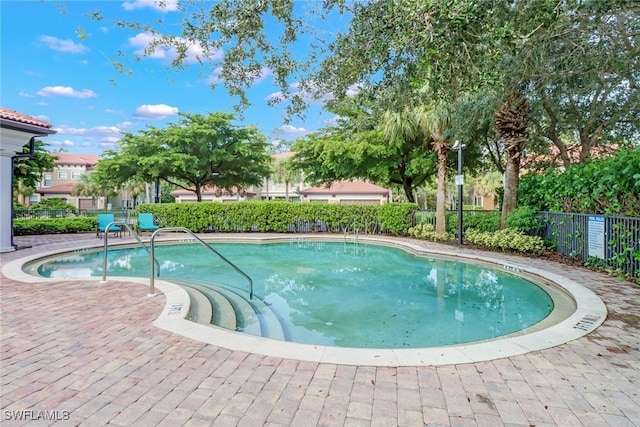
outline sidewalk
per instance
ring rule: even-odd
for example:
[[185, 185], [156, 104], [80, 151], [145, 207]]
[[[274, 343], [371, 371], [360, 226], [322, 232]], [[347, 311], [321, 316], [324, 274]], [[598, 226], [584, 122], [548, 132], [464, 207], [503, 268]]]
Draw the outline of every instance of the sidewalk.
[[[146, 298], [148, 288], [118, 280], [103, 284], [86, 281], [59, 281], [51, 283], [21, 283], [0, 275], [1, 319], [0, 403], [2, 426], [25, 425], [38, 418], [37, 425], [192, 426], [309, 426], [316, 425], [339, 426], [500, 426], [504, 425], [541, 426], [640, 426], [640, 287], [588, 270], [530, 258], [505, 257], [522, 264], [529, 264], [570, 278], [597, 293], [606, 303], [610, 315], [601, 327], [589, 335], [560, 346], [515, 357], [471, 364], [418, 367], [379, 367], [336, 365], [263, 356], [205, 344], [156, 328], [152, 324], [164, 307], [165, 297]], [[8, 261], [48, 251], [101, 243], [94, 234], [78, 235], [15, 237], [16, 243], [33, 247], [2, 255], [2, 266]], [[438, 244], [424, 243], [435, 249]]]

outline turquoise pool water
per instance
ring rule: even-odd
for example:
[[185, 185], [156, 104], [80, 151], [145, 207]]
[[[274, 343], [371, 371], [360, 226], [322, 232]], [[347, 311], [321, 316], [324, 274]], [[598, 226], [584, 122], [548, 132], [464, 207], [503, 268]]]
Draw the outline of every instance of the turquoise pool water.
[[[348, 347], [375, 348], [420, 348], [474, 342], [498, 337], [529, 328], [549, 315], [553, 309], [553, 301], [543, 289], [524, 279], [501, 270], [480, 265], [437, 258], [418, 257], [397, 248], [365, 244], [326, 242], [295, 241], [284, 243], [252, 244], [230, 243], [212, 243], [213, 247], [252, 277], [255, 296], [265, 301], [277, 315], [283, 325], [287, 340], [302, 343]], [[248, 286], [241, 276], [203, 247], [193, 244], [157, 245], [155, 252], [160, 266], [160, 279], [191, 280], [200, 284], [220, 283], [246, 291]], [[102, 276], [103, 251], [83, 251], [69, 254], [38, 264], [37, 273], [44, 276], [58, 278]], [[140, 247], [108, 250], [108, 276], [128, 276], [149, 277], [149, 255]]]

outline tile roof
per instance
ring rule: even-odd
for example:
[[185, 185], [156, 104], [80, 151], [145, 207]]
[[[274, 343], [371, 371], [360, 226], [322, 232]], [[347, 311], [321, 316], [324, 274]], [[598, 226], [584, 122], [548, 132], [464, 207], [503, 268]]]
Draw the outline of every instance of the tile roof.
[[54, 162], [57, 165], [78, 165], [93, 166], [97, 164], [100, 159], [100, 155], [88, 154], [83, 154], [61, 153], [49, 153], [53, 156], [57, 157]]
[[284, 152], [282, 153], [276, 153], [272, 155], [275, 160], [283, 160], [288, 159], [292, 157], [297, 153], [293, 152]]
[[324, 186], [307, 188], [298, 193], [305, 195], [314, 194], [379, 194], [388, 195], [390, 190], [362, 181], [342, 181], [333, 183], [331, 186], [327, 187]]
[[50, 128], [53, 126], [47, 122], [15, 111], [4, 107], [0, 107], [0, 119], [10, 120], [21, 123], [38, 126], [45, 128]]
[[62, 184], [47, 187], [42, 187], [36, 190], [37, 193], [44, 194], [66, 194], [70, 195], [72, 189], [75, 184], [74, 182], [70, 182]]
[[[219, 195], [238, 195], [238, 187], [232, 187], [231, 192], [221, 188], [217, 187], [213, 187], [205, 186], [202, 190], [202, 195], [212, 195], [210, 194]], [[183, 195], [195, 195], [195, 192], [183, 189], [179, 189], [171, 192], [170, 194], [174, 196]], [[240, 189], [240, 192], [246, 195], [255, 195], [256, 193], [252, 191], [248, 190], [244, 190]]]

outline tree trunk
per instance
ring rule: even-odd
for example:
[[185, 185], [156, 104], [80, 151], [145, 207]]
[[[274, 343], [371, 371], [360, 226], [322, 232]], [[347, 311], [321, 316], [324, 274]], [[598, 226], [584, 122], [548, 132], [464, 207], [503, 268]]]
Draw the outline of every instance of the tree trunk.
[[409, 179], [405, 178], [404, 180], [403, 178], [403, 189], [407, 198], [408, 202], [413, 203], [415, 203], [415, 198], [413, 192], [412, 185], [412, 181]]
[[448, 141], [440, 141], [436, 140], [433, 144], [438, 156], [437, 173], [437, 186], [436, 209], [436, 225], [435, 229], [436, 233], [443, 234], [446, 232], [446, 199], [447, 195], [446, 188], [446, 175], [447, 165], [446, 167], [447, 154], [449, 150], [449, 145]]
[[520, 164], [519, 157], [517, 161], [508, 160], [506, 167], [504, 183], [504, 192], [501, 215], [501, 229], [505, 228], [505, 222], [506, 218], [517, 206], [517, 201], [519, 182], [519, 176]]
[[289, 181], [287, 180], [285, 180], [285, 197], [286, 201], [289, 201]]
[[197, 202], [202, 202], [202, 189], [200, 186], [196, 186], [195, 188], [195, 192], [197, 197]]

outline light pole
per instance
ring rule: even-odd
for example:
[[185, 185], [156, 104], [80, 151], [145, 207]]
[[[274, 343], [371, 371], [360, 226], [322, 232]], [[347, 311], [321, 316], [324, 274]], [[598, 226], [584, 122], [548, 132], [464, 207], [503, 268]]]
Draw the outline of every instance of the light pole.
[[456, 140], [452, 148], [458, 150], [458, 175], [456, 175], [455, 182], [458, 187], [458, 201], [457, 205], [458, 217], [458, 244], [463, 245], [463, 188], [464, 184], [463, 165], [463, 148], [465, 148], [465, 145]]

